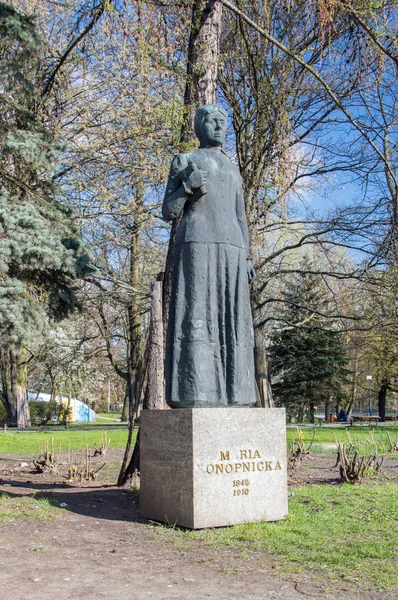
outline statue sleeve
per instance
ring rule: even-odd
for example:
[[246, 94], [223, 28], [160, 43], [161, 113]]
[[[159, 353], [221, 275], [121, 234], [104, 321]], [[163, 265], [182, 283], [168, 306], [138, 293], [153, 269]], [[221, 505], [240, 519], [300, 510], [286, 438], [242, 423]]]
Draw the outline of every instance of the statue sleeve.
[[243, 194], [243, 190], [241, 178], [239, 178], [239, 182], [236, 197], [236, 212], [238, 221], [241, 229], [245, 247], [247, 250], [247, 258], [250, 259], [249, 242], [249, 233], [245, 209], [245, 204]]
[[185, 156], [181, 154], [174, 156], [171, 165], [170, 172], [162, 208], [162, 216], [165, 221], [169, 221], [178, 217], [183, 210], [186, 200], [190, 193], [181, 181], [183, 171], [187, 168], [188, 162]]

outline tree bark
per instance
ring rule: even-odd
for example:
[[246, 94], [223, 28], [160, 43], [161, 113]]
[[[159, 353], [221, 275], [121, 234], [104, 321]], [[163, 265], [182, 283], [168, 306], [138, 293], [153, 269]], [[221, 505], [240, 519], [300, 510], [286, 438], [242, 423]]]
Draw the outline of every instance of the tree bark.
[[135, 472], [139, 472], [140, 468], [140, 430], [138, 432], [132, 456], [127, 466], [127, 459], [131, 444], [138, 404], [137, 400], [143, 389], [145, 376], [147, 373], [147, 387], [145, 395], [143, 408], [151, 410], [162, 410], [164, 406], [164, 383], [163, 332], [162, 309], [162, 282], [159, 280], [153, 283], [151, 298], [151, 318], [150, 327], [144, 359], [144, 365], [139, 387], [136, 398], [133, 413], [130, 419], [128, 442], [122, 467], [119, 475], [118, 486], [124, 485], [131, 480]]
[[325, 420], [328, 424], [330, 420], [331, 409], [330, 411], [331, 407], [332, 398], [330, 396], [325, 402]]
[[164, 355], [163, 332], [162, 307], [162, 281], [155, 281], [152, 286], [151, 305], [151, 319], [149, 336], [148, 376], [145, 403], [144, 408], [151, 410], [161, 410], [164, 406]]
[[[214, 104], [216, 100], [218, 63], [219, 57], [219, 45], [221, 29], [222, 5], [220, 0], [196, 0], [193, 5], [191, 27], [187, 63], [187, 74], [184, 97], [184, 105], [187, 110], [187, 116], [181, 131], [180, 140], [181, 152], [187, 151], [195, 140], [194, 129], [193, 125], [195, 112], [198, 107], [207, 104]], [[163, 311], [164, 339], [167, 332], [168, 313], [171, 291], [171, 286], [174, 257], [174, 245], [176, 232], [181, 221], [181, 216], [172, 222], [163, 285]]]
[[222, 3], [218, 0], [196, 0], [193, 5], [191, 29], [188, 52], [187, 77], [184, 98], [184, 104], [187, 109], [187, 118], [181, 134], [181, 141], [187, 143], [195, 139], [193, 125], [195, 112], [198, 107], [207, 104], [214, 104], [216, 100], [218, 77], [218, 69], [222, 12]]
[[20, 429], [31, 425], [27, 393], [27, 367], [25, 361], [24, 351], [6, 347], [1, 352], [0, 358], [1, 364], [2, 396], [3, 403], [6, 409], [7, 417], [7, 425], [16, 426]]
[[257, 386], [261, 401], [261, 407], [270, 408], [272, 405], [269, 397], [268, 390], [269, 389], [268, 382], [269, 381], [268, 364], [265, 346], [265, 341], [260, 328], [256, 327], [254, 329], [254, 361], [255, 375]]
[[301, 423], [304, 421], [304, 407], [305, 406], [301, 405], [298, 407], [298, 411], [297, 418], [298, 422]]
[[386, 410], [386, 399], [388, 387], [389, 384], [388, 381], [383, 381], [379, 390], [378, 395], [378, 414], [381, 422], [385, 422]]
[[[135, 420], [141, 396], [142, 365], [141, 354], [141, 342], [142, 344], [140, 308], [137, 294], [132, 291], [131, 300], [127, 308], [128, 326], [127, 324], [128, 339], [127, 350], [128, 354], [127, 359], [127, 389], [129, 412], [129, 431], [124, 455], [118, 479], [117, 485], [121, 486], [126, 482], [127, 470], [133, 435]], [[140, 287], [140, 278], [141, 242], [143, 192], [143, 181], [137, 186], [134, 211], [134, 226], [133, 224], [130, 245], [130, 273], [129, 282], [133, 291]]]
[[124, 399], [122, 413], [121, 417], [121, 421], [128, 421], [129, 417], [129, 395], [127, 381], [126, 382], [126, 386]]
[[310, 402], [309, 409], [310, 407], [310, 423], [312, 423], [312, 425], [315, 421], [315, 407], [314, 402]]
[[351, 417], [353, 408], [355, 404], [357, 395], [357, 385], [359, 365], [358, 352], [357, 346], [355, 349], [354, 366], [352, 383], [351, 388], [351, 396], [349, 401], [346, 407], [346, 411], [348, 419], [352, 418]]
[[[129, 422], [129, 428], [128, 439], [121, 469], [119, 475], [117, 485], [120, 486], [124, 485], [132, 480], [134, 473], [140, 469], [139, 459], [140, 461], [140, 431], [138, 431], [136, 441], [131, 459], [127, 465], [128, 456], [130, 451], [136, 418], [138, 413], [139, 401], [141, 397], [143, 389], [148, 366], [149, 348], [149, 338], [148, 338], [143, 362], [143, 366], [140, 379], [136, 393], [135, 401]], [[143, 408], [146, 408], [145, 403]]]
[[135, 423], [134, 406], [134, 381], [132, 372], [131, 355], [130, 347], [129, 349], [127, 379], [127, 385], [129, 413], [129, 420], [128, 437], [122, 462], [118, 478], [117, 485], [120, 486], [124, 485], [126, 478], [126, 471], [130, 453]]

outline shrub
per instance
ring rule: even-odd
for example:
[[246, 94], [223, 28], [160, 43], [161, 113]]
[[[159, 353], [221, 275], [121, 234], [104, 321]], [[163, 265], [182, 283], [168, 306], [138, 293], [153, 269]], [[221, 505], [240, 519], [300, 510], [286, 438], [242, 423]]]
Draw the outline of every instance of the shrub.
[[56, 417], [57, 421], [65, 425], [67, 421], [71, 420], [72, 412], [72, 407], [67, 405], [68, 404], [61, 403], [56, 405], [54, 416]]
[[33, 425], [44, 425], [52, 420], [57, 421], [65, 425], [72, 415], [72, 408], [66, 404], [62, 403], [58, 403], [53, 400], [49, 402], [39, 401], [31, 401], [29, 404], [31, 420]]
[[0, 400], [0, 427], [3, 427], [6, 422], [6, 410], [3, 403]]
[[52, 411], [50, 405], [50, 403], [36, 400], [29, 402], [29, 408], [32, 425], [42, 425], [46, 424], [50, 419], [51, 421]]

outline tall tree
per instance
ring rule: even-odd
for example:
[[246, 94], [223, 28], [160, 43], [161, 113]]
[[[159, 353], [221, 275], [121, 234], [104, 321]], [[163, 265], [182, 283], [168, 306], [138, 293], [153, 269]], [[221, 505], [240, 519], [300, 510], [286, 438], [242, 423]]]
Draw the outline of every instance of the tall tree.
[[0, 3], [0, 118], [0, 356], [2, 390], [2, 400], [6, 408], [8, 422], [19, 427], [30, 425], [26, 386], [28, 349], [29, 342], [44, 330], [49, 318], [61, 319], [78, 307], [75, 279], [92, 271], [89, 257], [76, 232], [71, 210], [56, 201], [51, 179], [55, 161], [60, 150], [43, 125], [37, 110], [40, 85], [40, 68], [42, 56], [42, 43], [33, 19], [22, 15], [4, 3]]
[[[314, 133], [320, 124], [322, 129], [317, 137], [309, 140], [319, 163], [313, 163], [310, 174], [298, 170], [298, 179], [321, 174], [350, 172], [354, 177], [360, 177], [364, 183], [364, 197], [361, 203], [341, 215], [341, 239], [347, 240], [347, 234], [354, 238], [367, 230], [375, 240], [369, 260], [391, 260], [396, 233], [397, 182], [394, 168], [395, 156], [395, 104], [393, 99], [396, 95], [397, 34], [398, 26], [396, 1], [382, 3], [321, 1], [315, 0], [305, 3], [295, 2], [287, 8], [279, 3], [285, 13], [282, 22], [274, 18], [273, 3], [263, 12], [256, 0], [246, 0], [236, 6], [228, 0], [220, 1], [248, 26], [253, 36], [246, 36], [249, 54], [256, 58], [256, 35], [262, 37], [277, 56], [282, 54], [291, 64], [290, 72], [295, 78], [294, 88], [301, 87], [305, 76], [306, 85], [297, 102], [298, 114], [309, 117], [307, 133]], [[318, 36], [305, 35], [291, 43], [291, 34], [302, 32], [303, 26], [312, 28], [315, 23]], [[330, 130], [329, 138], [333, 143], [324, 155], [319, 155], [319, 150], [325, 150], [325, 127], [332, 124], [335, 130]], [[290, 120], [293, 136], [305, 143], [302, 129]], [[384, 178], [383, 186], [387, 196], [372, 193], [380, 183], [380, 173]], [[298, 29], [293, 23], [298, 14], [302, 14], [304, 18]], [[317, 101], [312, 102], [313, 90], [317, 90]], [[332, 220], [337, 225], [339, 217], [335, 213]], [[385, 207], [390, 213], [387, 218]], [[304, 8], [307, 18], [301, 12]], [[330, 107], [324, 112], [327, 103]]]
[[[196, 143], [196, 137], [194, 133], [194, 118], [197, 107], [209, 104], [215, 104], [218, 86], [218, 74], [220, 55], [220, 43], [222, 16], [222, 5], [220, 0], [194, 0], [192, 7], [192, 13], [188, 49], [184, 98], [185, 118], [182, 124], [180, 135], [180, 150], [185, 152], [191, 149], [192, 145]], [[163, 286], [163, 311], [164, 333], [166, 336], [167, 328], [168, 310], [171, 291], [172, 269], [174, 258], [174, 244], [177, 229], [181, 221], [181, 216], [173, 220], [170, 234]]]
[[[398, 289], [397, 280], [397, 272], [391, 268], [382, 272], [375, 272], [375, 278], [379, 281], [379, 286], [368, 286], [363, 290], [360, 301], [365, 319], [366, 327], [363, 332], [357, 332], [354, 338], [357, 369], [357, 394], [367, 411], [369, 404], [377, 405], [380, 420], [384, 421], [388, 410], [393, 410], [396, 398], [398, 375], [398, 319], [396, 298]], [[365, 375], [372, 375], [372, 380], [366, 380]], [[377, 402], [371, 400], [373, 395], [377, 395]]]
[[315, 405], [321, 401], [328, 401], [332, 392], [336, 395], [341, 394], [348, 371], [346, 367], [348, 360], [347, 351], [340, 333], [329, 326], [325, 328], [324, 318], [328, 310], [328, 299], [322, 286], [322, 281], [319, 276], [309, 273], [309, 260], [305, 259], [301, 268], [306, 274], [299, 276], [287, 286], [284, 296], [285, 304], [279, 316], [279, 325], [271, 337], [270, 354], [274, 383], [273, 388], [277, 401], [286, 408], [290, 416], [296, 416], [302, 422], [306, 410], [313, 421]]
[[[268, 372], [265, 347], [265, 320], [269, 317], [270, 289], [275, 279], [279, 280], [283, 262], [289, 262], [291, 254], [302, 245], [315, 244], [321, 240], [325, 244], [325, 234], [331, 228], [326, 224], [303, 227], [303, 221], [312, 219], [307, 215], [298, 217], [290, 210], [291, 200], [299, 198], [302, 180], [314, 181], [321, 163], [332, 170], [337, 164], [329, 157], [327, 144], [322, 148], [318, 141], [320, 131], [328, 130], [328, 122], [335, 105], [309, 73], [290, 56], [274, 45], [246, 22], [241, 15], [236, 16], [226, 8], [221, 46], [223, 60], [220, 72], [220, 83], [223, 94], [231, 108], [235, 137], [236, 156], [245, 186], [246, 207], [251, 237], [251, 249], [258, 277], [252, 288], [252, 305], [255, 328], [255, 353], [256, 373], [259, 390], [264, 389], [263, 381]], [[277, 1], [267, 3], [266, 7], [256, 0], [244, 0], [238, 4], [240, 9], [277, 40], [300, 55], [305, 55], [308, 62], [321, 68], [323, 63], [333, 63], [346, 37], [348, 25], [337, 15], [330, 31], [326, 31], [320, 13], [316, 11], [316, 2], [295, 2], [288, 7]], [[356, 72], [350, 63], [351, 74], [345, 65], [335, 74], [342, 98], [352, 92], [356, 79]], [[291, 237], [290, 243], [277, 248], [268, 243], [270, 237], [274, 239], [279, 226], [281, 235]], [[292, 220], [302, 221], [290, 229], [287, 224]], [[295, 227], [295, 236], [290, 236]]]
[[[184, 96], [183, 104], [184, 108], [184, 119], [180, 130], [179, 151], [187, 152], [195, 142], [195, 136], [193, 130], [193, 121], [197, 107], [206, 104], [215, 103], [216, 99], [219, 52], [219, 41], [221, 29], [221, 19], [222, 9], [220, 0], [194, 0], [192, 7], [192, 13], [189, 38]], [[174, 244], [176, 232], [181, 220], [182, 215], [173, 221], [171, 229], [163, 281], [162, 305], [163, 311], [164, 335], [167, 331], [168, 308], [170, 299], [172, 275], [172, 267], [174, 259]], [[136, 447], [127, 466], [127, 455], [130, 449], [128, 440], [125, 456], [119, 477], [118, 485], [124, 484], [132, 475], [135, 468], [139, 469], [139, 436]], [[132, 434], [132, 426], [130, 422], [129, 441]], [[156, 372], [160, 377], [161, 369]]]

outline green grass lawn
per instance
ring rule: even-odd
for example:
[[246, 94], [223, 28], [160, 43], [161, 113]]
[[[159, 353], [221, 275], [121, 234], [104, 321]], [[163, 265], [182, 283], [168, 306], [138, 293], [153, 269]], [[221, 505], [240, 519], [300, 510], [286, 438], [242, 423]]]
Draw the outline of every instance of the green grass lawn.
[[[111, 425], [116, 427], [121, 426], [127, 425], [127, 421], [120, 421], [122, 413], [96, 413], [96, 422], [79, 422], [73, 421], [68, 423], [68, 428], [81, 428], [100, 427], [103, 425]], [[45, 426], [45, 428], [58, 428], [60, 425], [56, 422], [48, 422]]]
[[[78, 449], [85, 448], [86, 444], [93, 448], [95, 442], [98, 446], [104, 432], [100, 430], [84, 430], [78, 431], [68, 430], [49, 432], [31, 431], [9, 431], [6, 433], [0, 433], [0, 454], [6, 454], [10, 453], [19, 454], [37, 454], [39, 445], [42, 449], [46, 440], [50, 443], [53, 437], [56, 451], [61, 443], [61, 450], [67, 451], [69, 448], [74, 449]], [[111, 442], [111, 447], [125, 448], [128, 434], [127, 428], [107, 431], [107, 435]]]
[[[396, 564], [396, 554], [398, 534], [398, 487], [393, 484], [365, 486], [354, 486], [345, 484], [340, 486], [320, 485], [294, 489], [294, 496], [289, 499], [289, 514], [286, 520], [272, 523], [260, 523], [239, 525], [231, 527], [195, 532], [176, 529], [173, 534], [177, 543], [186, 543], [187, 539], [201, 539], [214, 546], [232, 546], [243, 554], [263, 550], [275, 556], [283, 572], [310, 572], [316, 577], [335, 579], [345, 579], [375, 589], [393, 589], [398, 586], [398, 572]], [[165, 528], [158, 528], [167, 535], [171, 532]]]
[[121, 420], [122, 413], [96, 413], [96, 420], [95, 424], [97, 425], [106, 424], [112, 424], [116, 425], [122, 423], [127, 425], [127, 421], [125, 421], [121, 422], [120, 418]]
[[[348, 441], [347, 432], [353, 441], [365, 441], [372, 434], [376, 442], [380, 439], [385, 443], [387, 442], [387, 432], [393, 441], [398, 437], [398, 425], [390, 425], [392, 426], [372, 427], [359, 427], [357, 426], [344, 428], [328, 427], [315, 428], [314, 451], [322, 451], [322, 448], [317, 447], [318, 444], [333, 444], [337, 441], [344, 442]], [[308, 444], [312, 439], [314, 428], [298, 428], [291, 428], [287, 429], [287, 441], [289, 445], [293, 440], [298, 441], [299, 430], [304, 437], [304, 443]]]
[[[219, 546], [233, 546], [244, 554], [261, 550], [274, 557], [279, 570], [290, 572], [311, 572], [312, 576], [332, 581], [342, 578], [361, 585], [365, 589], [393, 589], [398, 586], [398, 571], [396, 567], [396, 548], [398, 536], [398, 486], [392, 483], [372, 483], [368, 485], [352, 486], [347, 484], [334, 486], [322, 485], [293, 488], [294, 495], [289, 499], [289, 514], [286, 520], [273, 523], [258, 523], [211, 530], [195, 531], [173, 530], [173, 541], [184, 545], [189, 539], [201, 539], [215, 548]], [[57, 448], [60, 441], [63, 450], [84, 448], [86, 444], [92, 447], [94, 442], [98, 444], [103, 434], [101, 430], [91, 430], [46, 432], [10, 431], [0, 434], [0, 454], [12, 453], [25, 456], [37, 454], [38, 443], [43, 448], [45, 440], [51, 441], [52, 436]], [[57, 508], [48, 503], [41, 504], [33, 498], [11, 499], [6, 496], [0, 497], [0, 522], [12, 521], [22, 517], [44, 519], [56, 517]], [[375, 437], [385, 437], [388, 430], [392, 439], [397, 439], [398, 425], [379, 428], [347, 428], [353, 438], [365, 440], [373, 431]], [[347, 430], [330, 427], [323, 427], [316, 430], [316, 443], [324, 444], [347, 440]], [[111, 440], [111, 447], [124, 447], [127, 439], [127, 428], [106, 431]], [[288, 440], [297, 439], [298, 430], [288, 429]], [[304, 441], [309, 442], [312, 436], [311, 429], [303, 429]], [[171, 536], [171, 529], [160, 526], [158, 531]], [[109, 466], [117, 472], [118, 464]]]
[[[10, 430], [6, 433], [0, 432], [0, 454], [13, 453], [21, 454], [26, 453], [37, 454], [38, 444], [43, 448], [45, 440], [51, 441], [52, 436], [57, 448], [60, 442], [63, 450], [74, 449], [84, 448], [86, 444], [92, 447], [94, 443], [98, 444], [104, 431], [100, 428], [94, 430], [90, 428], [80, 429], [75, 425], [66, 430], [55, 429], [51, 431], [21, 431]], [[314, 451], [323, 451], [323, 447], [318, 444], [333, 444], [336, 440], [347, 441], [347, 430], [353, 440], [366, 440], [373, 431], [375, 440], [380, 438], [386, 441], [388, 431], [392, 439], [396, 439], [398, 435], [398, 426], [389, 426], [381, 428], [358, 427], [346, 429], [342, 428], [324, 427], [316, 429]], [[124, 447], [127, 439], [127, 428], [120, 429], [108, 427], [107, 432], [108, 438], [111, 438], [111, 447]], [[288, 444], [298, 439], [298, 429], [287, 429], [287, 436]], [[304, 442], [308, 443], [312, 440], [313, 429], [305, 428], [301, 430], [304, 437]]]

